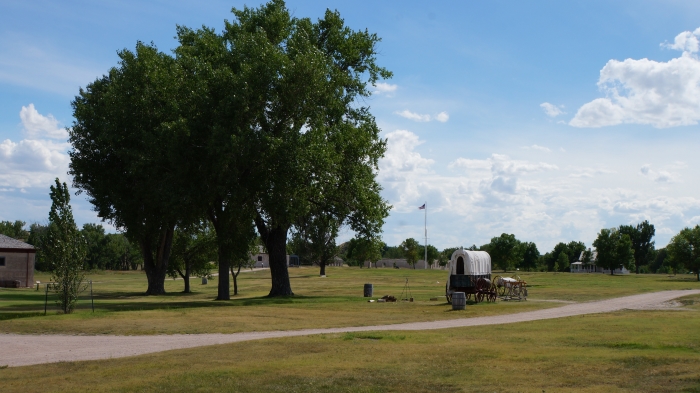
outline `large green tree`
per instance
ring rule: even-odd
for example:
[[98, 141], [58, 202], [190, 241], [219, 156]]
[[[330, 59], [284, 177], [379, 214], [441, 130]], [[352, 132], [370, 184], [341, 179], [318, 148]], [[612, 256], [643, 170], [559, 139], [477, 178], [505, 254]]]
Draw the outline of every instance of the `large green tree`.
[[533, 242], [521, 242], [522, 251], [521, 249], [522, 257], [522, 262], [521, 267], [528, 272], [536, 267], [538, 259], [540, 258], [540, 254], [535, 243]]
[[685, 228], [672, 238], [666, 248], [669, 260], [671, 266], [683, 266], [687, 269], [696, 273], [698, 281], [700, 281], [700, 226], [696, 225], [694, 228]]
[[254, 117], [247, 126], [246, 138], [252, 137], [249, 166], [255, 184], [248, 189], [254, 192], [253, 201], [255, 226], [269, 252], [272, 284], [269, 296], [285, 296], [293, 294], [289, 280], [286, 255], [287, 238], [290, 227], [313, 210], [331, 215], [363, 237], [375, 237], [380, 231], [389, 207], [379, 194], [381, 188], [375, 180], [378, 162], [385, 150], [385, 142], [379, 138], [379, 128], [362, 99], [370, 95], [369, 85], [392, 74], [376, 64], [376, 45], [379, 39], [374, 33], [350, 30], [337, 12], [327, 11], [319, 21], [292, 17], [283, 0], [275, 0], [255, 9], [232, 10], [236, 19], [226, 24], [224, 36], [239, 79], [245, 82], [244, 88], [234, 92], [241, 95], [247, 112]]
[[620, 232], [616, 227], [611, 229], [602, 229], [593, 244], [597, 251], [596, 260], [596, 265], [604, 269], [609, 269], [613, 276], [614, 270], [620, 267], [624, 267], [630, 269], [634, 261], [634, 252], [632, 248], [632, 243], [628, 235]]
[[647, 264], [651, 252], [654, 248], [654, 241], [650, 240], [655, 236], [655, 227], [646, 220], [634, 226], [630, 225], [621, 225], [619, 229], [620, 232], [629, 236], [632, 243], [632, 247], [634, 251], [635, 269], [638, 275], [641, 266]]
[[506, 272], [508, 268], [514, 267], [519, 257], [519, 242], [515, 237], [515, 235], [503, 233], [501, 236], [492, 238], [487, 248], [494, 266]]
[[74, 185], [86, 193], [98, 216], [122, 230], [141, 247], [148, 283], [147, 294], [163, 294], [175, 225], [194, 209], [190, 209], [182, 189], [190, 184], [180, 168], [186, 164], [187, 132], [178, 104], [181, 73], [174, 59], [160, 52], [154, 46], [137, 43], [135, 51], [123, 50], [119, 52], [119, 65], [111, 69], [108, 74], [87, 85], [72, 102], [75, 121], [69, 131], [72, 146], [70, 172], [74, 177]]
[[53, 288], [58, 295], [57, 302], [62, 311], [67, 314], [72, 313], [81, 291], [85, 289], [83, 268], [86, 254], [85, 240], [74, 222], [70, 200], [70, 195], [66, 183], [61, 183], [57, 177], [54, 186], [50, 187], [50, 195], [52, 202], [49, 218], [48, 229], [40, 252], [50, 265], [52, 274]]

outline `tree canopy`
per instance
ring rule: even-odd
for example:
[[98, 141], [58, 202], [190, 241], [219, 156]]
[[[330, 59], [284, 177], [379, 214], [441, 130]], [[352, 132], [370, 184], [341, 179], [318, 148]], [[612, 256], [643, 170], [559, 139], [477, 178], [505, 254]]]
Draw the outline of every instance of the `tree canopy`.
[[700, 280], [700, 226], [697, 225], [692, 228], [685, 228], [673, 237], [666, 248], [670, 261], [672, 265], [680, 265], [684, 266], [690, 271], [694, 271], [699, 282]]
[[621, 267], [630, 268], [634, 262], [634, 253], [629, 235], [621, 233], [617, 228], [610, 229], [602, 229], [593, 244], [597, 251], [596, 261], [596, 265], [604, 269], [609, 269], [612, 275], [615, 269]]

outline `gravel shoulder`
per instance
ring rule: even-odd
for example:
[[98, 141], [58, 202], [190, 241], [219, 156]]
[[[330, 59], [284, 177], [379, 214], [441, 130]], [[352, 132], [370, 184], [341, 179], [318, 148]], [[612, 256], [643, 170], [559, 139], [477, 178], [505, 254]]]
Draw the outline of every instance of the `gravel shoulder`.
[[79, 361], [133, 356], [171, 350], [263, 339], [352, 332], [379, 331], [407, 331], [440, 329], [514, 323], [590, 314], [612, 312], [627, 309], [647, 310], [652, 309], [674, 309], [672, 300], [684, 296], [700, 294], [700, 290], [676, 290], [642, 294], [592, 302], [569, 304], [554, 308], [504, 315], [386, 325], [285, 331], [250, 332], [230, 334], [164, 335], [156, 336], [91, 336], [69, 335], [34, 335], [0, 334], [0, 366], [6, 365], [11, 367], [67, 361]]

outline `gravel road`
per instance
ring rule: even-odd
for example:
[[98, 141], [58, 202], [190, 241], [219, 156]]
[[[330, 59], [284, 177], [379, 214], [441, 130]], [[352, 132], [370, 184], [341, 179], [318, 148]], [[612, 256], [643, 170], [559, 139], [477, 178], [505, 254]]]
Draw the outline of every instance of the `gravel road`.
[[611, 312], [626, 309], [643, 309], [664, 308], [664, 303], [683, 296], [700, 294], [700, 290], [673, 290], [629, 296], [592, 302], [569, 304], [560, 307], [512, 314], [470, 318], [371, 326], [283, 331], [251, 332], [227, 334], [162, 335], [154, 336], [124, 336], [36, 335], [0, 334], [0, 366], [7, 365], [11, 367], [65, 361], [77, 361], [125, 357], [171, 350], [262, 339], [335, 333], [377, 331], [414, 331], [513, 323], [567, 317], [588, 314]]

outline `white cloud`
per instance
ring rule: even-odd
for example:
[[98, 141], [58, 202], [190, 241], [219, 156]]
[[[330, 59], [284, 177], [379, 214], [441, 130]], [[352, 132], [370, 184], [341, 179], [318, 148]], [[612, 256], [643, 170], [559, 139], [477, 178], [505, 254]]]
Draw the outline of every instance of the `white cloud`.
[[700, 61], [695, 54], [698, 50], [698, 29], [693, 33], [685, 32], [678, 35], [673, 44], [663, 44], [667, 47], [684, 51], [682, 55], [667, 62], [659, 62], [647, 59], [627, 59], [623, 61], [611, 60], [601, 69], [598, 86], [607, 96], [603, 98], [598, 98], [581, 106], [569, 124], [576, 127], [600, 127], [626, 123], [647, 124], [660, 128], [699, 124], [700, 117]]
[[65, 178], [68, 170], [69, 157], [66, 153], [69, 143], [57, 143], [46, 140], [22, 140], [16, 143], [8, 139], [0, 143], [0, 186], [11, 187], [33, 187], [47, 185], [56, 177]]
[[663, 43], [660, 45], [663, 47], [676, 50], [693, 53], [698, 52], [699, 46], [698, 36], [700, 35], [700, 27], [693, 32], [687, 31], [678, 34], [675, 38], [673, 44]]
[[551, 117], [555, 117], [566, 113], [559, 109], [561, 108], [547, 102], [545, 102], [539, 105], [543, 109], [547, 116]]
[[552, 151], [548, 148], [543, 146], [536, 145], [538, 144], [534, 144], [531, 146], [523, 146], [520, 148], [528, 150], [530, 149], [534, 150], [538, 150], [550, 153]]
[[429, 122], [431, 119], [430, 115], [426, 114], [420, 114], [412, 112], [408, 110], [404, 110], [402, 111], [398, 111], [394, 113], [399, 115], [410, 120], [411, 120], [419, 122]]
[[38, 113], [32, 102], [26, 107], [22, 107], [19, 114], [21, 119], [25, 134], [32, 139], [46, 137], [54, 139], [65, 139], [69, 136], [66, 130], [58, 126], [58, 121], [52, 115], [44, 116]]
[[436, 115], [435, 120], [436, 120], [443, 123], [448, 121], [449, 120], [449, 116], [448, 113], [443, 111]]
[[65, 139], [67, 135], [66, 131], [60, 128], [56, 119], [51, 116], [43, 116], [36, 111], [32, 103], [27, 107], [23, 107], [19, 113], [27, 138], [14, 143], [10, 138], [0, 142], [0, 186], [4, 187], [21, 188], [49, 186], [55, 177], [65, 178], [68, 170], [69, 158], [66, 152], [70, 145], [66, 142], [58, 142], [45, 138], [60, 139]]
[[413, 150], [417, 147], [425, 142], [419, 140], [418, 136], [409, 131], [403, 130], [397, 130], [386, 135], [387, 141], [387, 150], [380, 162], [380, 166], [384, 171], [385, 174], [395, 174], [395, 172], [427, 172], [430, 167], [434, 162], [434, 160], [424, 158], [418, 153]]
[[410, 110], [405, 110], [401, 111], [397, 111], [393, 113], [408, 119], [419, 122], [428, 122], [432, 120], [435, 120], [439, 122], [447, 122], [449, 119], [449, 115], [446, 111], [441, 112], [434, 116], [427, 114], [421, 114], [409, 111]]
[[398, 86], [395, 84], [390, 84], [381, 82], [374, 85], [375, 89], [374, 93], [379, 95], [380, 94], [390, 95], [390, 94], [395, 92], [397, 90]]
[[676, 173], [674, 173], [664, 170], [656, 171], [652, 169], [650, 164], [644, 164], [640, 169], [640, 173], [646, 177], [658, 183], [662, 183], [677, 182], [680, 176]]

